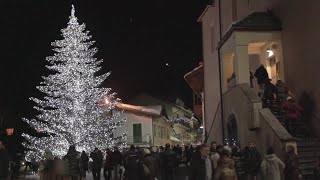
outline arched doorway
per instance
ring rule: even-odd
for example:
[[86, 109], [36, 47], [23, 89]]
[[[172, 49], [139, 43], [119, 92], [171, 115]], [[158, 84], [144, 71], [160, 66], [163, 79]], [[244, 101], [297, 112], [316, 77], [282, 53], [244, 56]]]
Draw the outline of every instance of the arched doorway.
[[237, 124], [236, 118], [234, 114], [232, 114], [228, 117], [227, 126], [227, 137], [226, 142], [227, 140], [228, 145], [239, 145], [238, 137]]

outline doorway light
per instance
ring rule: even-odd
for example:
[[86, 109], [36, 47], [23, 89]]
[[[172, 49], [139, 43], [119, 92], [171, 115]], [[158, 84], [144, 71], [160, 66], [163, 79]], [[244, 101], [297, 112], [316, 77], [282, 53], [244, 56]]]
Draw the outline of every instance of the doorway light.
[[268, 57], [272, 57], [274, 54], [273, 50], [267, 49]]

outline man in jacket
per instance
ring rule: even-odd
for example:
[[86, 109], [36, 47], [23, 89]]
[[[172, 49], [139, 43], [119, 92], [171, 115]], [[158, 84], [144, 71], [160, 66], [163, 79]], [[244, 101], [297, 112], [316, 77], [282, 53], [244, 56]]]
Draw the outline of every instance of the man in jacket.
[[79, 152], [77, 151], [76, 150], [75, 146], [70, 146], [66, 156], [63, 158], [66, 159], [68, 161], [69, 167], [69, 172], [71, 175], [72, 180], [78, 180], [80, 176], [80, 165], [79, 167], [80, 159]]
[[91, 157], [93, 161], [92, 172], [94, 180], [100, 180], [101, 168], [102, 170], [103, 162], [103, 156], [101, 151], [98, 148], [94, 148], [96, 149], [91, 153], [90, 157]]
[[157, 164], [157, 160], [153, 155], [152, 157], [151, 153], [149, 149], [144, 149], [143, 153], [144, 155], [142, 162], [144, 167], [144, 179], [147, 180], [154, 180], [157, 176], [157, 171], [159, 171], [159, 169]]
[[130, 149], [125, 156], [125, 162], [124, 160], [125, 170], [125, 179], [130, 180], [139, 180], [141, 179], [141, 175], [139, 171], [139, 162], [140, 160], [138, 155], [136, 151], [136, 149], [134, 145], [132, 145], [131, 144]]
[[89, 158], [85, 151], [83, 151], [80, 157], [80, 172], [81, 178], [86, 178], [86, 173], [88, 170], [88, 166]]
[[265, 85], [264, 89], [263, 98], [263, 103], [264, 107], [270, 107], [272, 106], [272, 102], [277, 94], [277, 89], [270, 81], [266, 81], [264, 87]]
[[264, 180], [281, 180], [281, 171], [283, 171], [285, 167], [285, 165], [274, 153], [274, 151], [272, 147], [271, 147], [267, 149], [267, 154], [262, 162], [261, 167], [261, 171], [263, 179]]
[[200, 146], [200, 157], [196, 158], [193, 158], [191, 162], [191, 170], [190, 168], [191, 174], [190, 179], [193, 180], [213, 180], [214, 170], [214, 165], [210, 157], [210, 147], [204, 144]]
[[177, 157], [176, 153], [172, 150], [170, 148], [170, 144], [166, 144], [166, 148], [164, 152], [162, 153], [164, 173], [164, 179], [168, 180], [172, 180], [174, 179], [174, 175], [175, 169], [177, 165]]
[[243, 157], [242, 157], [246, 165], [246, 174], [248, 177], [248, 179], [253, 180], [257, 178], [258, 173], [260, 170], [261, 160], [261, 156], [256, 147], [254, 142], [249, 142], [247, 147], [245, 149], [243, 153]]
[[254, 75], [257, 79], [257, 82], [260, 86], [261, 89], [263, 83], [268, 79], [268, 75], [267, 71], [262, 63], [259, 68], [256, 70]]
[[112, 154], [112, 160], [114, 172], [114, 176], [115, 178], [113, 179], [117, 180], [119, 179], [120, 173], [120, 166], [122, 165], [123, 157], [121, 153], [118, 148], [119, 147], [114, 147], [114, 152]]
[[162, 159], [161, 159], [159, 154], [158, 152], [158, 148], [155, 146], [154, 145], [151, 149], [151, 154], [156, 160], [156, 170], [157, 168], [156, 174], [156, 178], [160, 180], [161, 179], [162, 179], [161, 177], [162, 173], [161, 175], [162, 169], [161, 171], [162, 163]]
[[106, 150], [106, 157], [104, 165], [104, 174], [105, 180], [111, 180], [113, 166], [112, 157], [112, 152], [108, 147]]

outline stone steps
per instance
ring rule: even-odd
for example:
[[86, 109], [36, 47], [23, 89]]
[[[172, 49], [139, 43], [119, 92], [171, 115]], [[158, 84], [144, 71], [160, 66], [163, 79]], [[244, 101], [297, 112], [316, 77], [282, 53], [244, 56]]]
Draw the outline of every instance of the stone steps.
[[320, 144], [319, 139], [309, 138], [305, 138], [307, 139], [299, 140], [297, 142], [298, 153], [299, 163], [299, 167], [304, 177], [307, 178], [313, 175], [313, 170], [317, 161], [317, 155], [320, 155], [319, 153], [320, 151]]
[[[316, 163], [317, 155], [320, 155], [320, 140], [315, 138], [308, 137], [308, 133], [305, 125], [301, 125], [297, 124], [294, 128], [295, 134], [298, 139], [297, 144], [299, 163], [299, 167], [301, 172], [305, 179], [309, 179], [313, 174], [313, 167], [314, 169]], [[284, 127], [285, 125], [285, 112], [277, 107], [277, 105], [275, 101], [273, 101], [268, 104], [268, 107], [275, 116]]]

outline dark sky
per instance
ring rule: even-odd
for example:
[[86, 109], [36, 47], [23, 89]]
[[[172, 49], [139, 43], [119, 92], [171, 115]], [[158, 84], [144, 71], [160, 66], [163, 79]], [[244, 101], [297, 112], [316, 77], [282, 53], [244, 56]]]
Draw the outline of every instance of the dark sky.
[[[190, 105], [192, 101], [191, 90], [183, 79], [183, 75], [194, 68], [202, 57], [201, 36], [201, 27], [197, 20], [201, 12], [205, 0], [117, 0], [113, 1], [103, 0], [49, 0], [11, 0], [0, 2], [0, 34], [1, 38], [0, 57], [0, 105], [11, 109], [24, 115], [30, 111], [33, 104], [27, 99], [31, 96], [40, 96], [35, 87], [41, 80], [41, 76], [49, 74], [45, 68], [45, 57], [52, 54], [50, 43], [57, 39], [61, 39], [60, 30], [66, 26], [72, 2], [75, 4], [77, 17], [80, 23], [86, 23], [87, 27], [93, 37], [99, 50], [97, 57], [104, 60], [103, 71], [113, 72], [104, 85], [113, 89], [124, 101], [137, 94], [143, 92], [166, 98], [179, 96]], [[165, 66], [167, 61], [171, 66]]]

